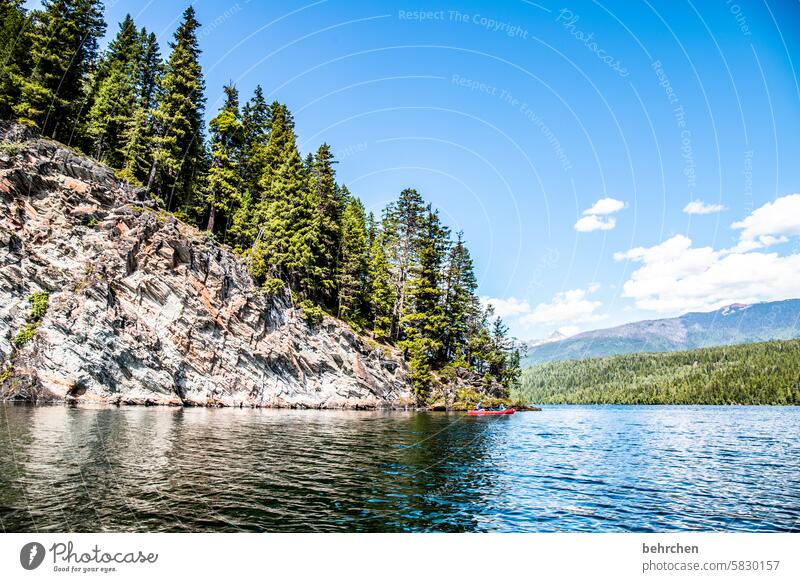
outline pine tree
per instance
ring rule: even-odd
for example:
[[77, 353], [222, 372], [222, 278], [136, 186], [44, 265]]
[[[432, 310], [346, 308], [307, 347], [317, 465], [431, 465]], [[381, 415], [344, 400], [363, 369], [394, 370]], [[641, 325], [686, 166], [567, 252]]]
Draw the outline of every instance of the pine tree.
[[[267, 163], [267, 149], [272, 117], [272, 107], [265, 102], [261, 87], [257, 86], [251, 99], [243, 106], [241, 116], [242, 135], [241, 154], [239, 170], [241, 184], [234, 206], [226, 238], [238, 253], [245, 253], [253, 246], [261, 229], [256, 211], [261, 198], [260, 181], [265, 172]], [[264, 245], [259, 244], [259, 249]]]
[[138, 77], [140, 104], [143, 109], [148, 110], [152, 109], [156, 101], [156, 96], [163, 71], [163, 66], [159, 47], [156, 35], [152, 32], [148, 34], [145, 28], [142, 28], [139, 36], [141, 44], [141, 58], [139, 64]]
[[442, 294], [441, 279], [449, 245], [449, 230], [442, 225], [437, 213], [429, 205], [422, 218], [419, 230], [418, 262], [415, 266], [408, 294], [410, 311], [402, 319], [405, 338], [401, 343], [410, 356], [413, 385], [418, 396], [423, 398], [429, 390], [432, 378], [431, 372], [443, 347], [443, 340], [447, 323], [442, 304]]
[[313, 261], [313, 204], [309, 195], [307, 176], [297, 147], [293, 119], [285, 106], [276, 102], [271, 105], [271, 126], [268, 142], [264, 150], [264, 171], [259, 181], [261, 200], [257, 203], [256, 218], [259, 230], [251, 255], [252, 264], [256, 273], [267, 274], [269, 265], [275, 267], [280, 275], [285, 278], [293, 289], [306, 295], [309, 278], [318, 274], [309, 271]]
[[92, 143], [95, 158], [117, 168], [124, 166], [125, 155], [123, 151], [127, 145], [122, 140], [128, 126], [134, 116], [138, 102], [137, 88], [138, 73], [142, 57], [140, 36], [132, 18], [128, 14], [120, 25], [119, 33], [110, 44], [107, 56], [103, 59], [102, 74], [93, 103], [87, 117], [87, 133]]
[[106, 28], [102, 16], [102, 3], [98, 0], [43, 0], [43, 9], [32, 13], [33, 24], [26, 29], [30, 48], [29, 60], [34, 64], [30, 74], [17, 74], [12, 77], [20, 91], [19, 100], [13, 108], [20, 121], [38, 127], [44, 135], [69, 142], [78, 121], [77, 117], [83, 101], [85, 77], [96, 58], [98, 41]]
[[520, 378], [520, 359], [519, 352], [515, 345], [515, 340], [508, 335], [508, 328], [499, 316], [492, 322], [491, 331], [492, 348], [489, 360], [489, 374], [499, 382], [507, 389]]
[[158, 43], [155, 35], [142, 28], [139, 37], [141, 58], [139, 59], [137, 75], [138, 101], [129, 120], [125, 124], [121, 136], [122, 145], [121, 152], [123, 168], [121, 173], [124, 178], [137, 183], [146, 180], [153, 163], [154, 130], [153, 107], [156, 101], [156, 95], [162, 71], [162, 65]]
[[26, 23], [26, 15], [23, 5], [23, 0], [0, 0], [0, 117], [7, 118], [11, 116], [13, 106], [19, 98], [19, 88], [13, 79], [22, 77], [27, 74], [29, 61], [27, 44], [28, 36], [22, 32]]
[[318, 290], [318, 301], [333, 308], [335, 301], [337, 251], [340, 247], [341, 224], [344, 201], [347, 195], [343, 196], [335, 181], [335, 173], [333, 169], [334, 160], [330, 147], [323, 143], [312, 158], [310, 168], [310, 192], [314, 207], [314, 240], [315, 246], [312, 250], [315, 256], [313, 260], [315, 269], [319, 270], [320, 279], [315, 286]]
[[443, 343], [442, 360], [451, 362], [458, 354], [462, 354], [466, 351], [470, 328], [470, 324], [477, 316], [480, 307], [478, 299], [475, 294], [477, 287], [477, 281], [474, 273], [472, 260], [468, 249], [463, 240], [463, 233], [459, 232], [455, 243], [452, 247], [448, 257], [444, 283], [444, 315], [447, 322]]
[[494, 310], [491, 305], [487, 305], [484, 309], [480, 309], [474, 318], [470, 322], [469, 338], [467, 343], [466, 360], [473, 370], [481, 374], [488, 372], [489, 366], [493, 358], [493, 354], [494, 344], [489, 331], [489, 320], [494, 317]]
[[206, 198], [209, 208], [206, 229], [211, 232], [218, 232], [225, 233], [226, 225], [216, 223], [220, 214], [227, 220], [235, 206], [237, 197], [241, 187], [241, 179], [239, 170], [242, 136], [242, 125], [239, 116], [238, 92], [234, 86], [228, 85], [223, 88], [227, 99], [219, 112], [210, 122], [211, 144], [211, 163], [208, 175]]
[[204, 81], [199, 61], [200, 51], [197, 40], [197, 30], [200, 25], [196, 19], [194, 10], [190, 5], [184, 12], [182, 22], [175, 34], [171, 53], [162, 76], [158, 93], [158, 104], [154, 114], [156, 127], [153, 162], [147, 186], [163, 199], [168, 210], [176, 210], [185, 218], [197, 219], [203, 210], [202, 198], [199, 194], [200, 178], [206, 166], [206, 153], [203, 139]]
[[[253, 251], [253, 247], [261, 230], [257, 220], [257, 203], [253, 197], [251, 189], [245, 188], [238, 192], [226, 235], [226, 241], [233, 247], [234, 251], [241, 255], [250, 255], [251, 269], [260, 269], [263, 275], [265, 265], [254, 266], [254, 261], [259, 262], [260, 260]], [[259, 242], [259, 248], [263, 248]]]
[[369, 316], [372, 322], [372, 329], [378, 338], [389, 339], [391, 334], [392, 318], [395, 311], [396, 297], [396, 288], [392, 281], [391, 268], [385, 251], [386, 243], [386, 235], [377, 229], [374, 218], [371, 216], [369, 221], [368, 236], [370, 240], [367, 289], [369, 308]]
[[366, 314], [366, 285], [368, 262], [367, 236], [363, 203], [356, 198], [349, 196], [341, 220], [341, 241], [339, 253], [339, 263], [336, 275], [338, 303], [338, 317], [348, 320], [363, 320]]
[[264, 173], [266, 160], [264, 154], [271, 126], [272, 110], [265, 100], [261, 86], [257, 85], [251, 99], [242, 107], [243, 158], [247, 162], [242, 164], [241, 171], [244, 187], [251, 192], [257, 192], [259, 180]]
[[408, 286], [412, 271], [416, 265], [419, 248], [419, 231], [425, 208], [422, 198], [415, 189], [406, 189], [401, 192], [398, 201], [390, 205], [384, 213], [383, 227], [385, 252], [391, 267], [392, 282], [396, 299], [394, 303], [389, 336], [395, 341], [402, 337], [401, 322], [408, 308], [407, 302]]

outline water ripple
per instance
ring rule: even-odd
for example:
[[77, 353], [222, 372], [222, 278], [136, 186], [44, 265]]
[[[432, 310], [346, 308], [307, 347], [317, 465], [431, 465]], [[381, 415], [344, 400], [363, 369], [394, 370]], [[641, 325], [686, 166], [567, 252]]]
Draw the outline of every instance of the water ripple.
[[207, 409], [41, 407], [0, 405], [0, 527], [5, 531], [492, 531], [496, 532], [571, 531], [800, 531], [800, 407], [551, 407], [542, 412], [499, 418], [468, 418], [461, 414]]

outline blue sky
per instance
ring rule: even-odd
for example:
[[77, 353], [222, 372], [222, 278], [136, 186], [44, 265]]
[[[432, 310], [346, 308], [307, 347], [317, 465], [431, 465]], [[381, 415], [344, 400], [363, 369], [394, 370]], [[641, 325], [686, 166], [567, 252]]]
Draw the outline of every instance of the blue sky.
[[[414, 187], [439, 208], [452, 230], [462, 229], [474, 255], [482, 296], [493, 302], [520, 338], [539, 338], [558, 328], [569, 332], [745, 302], [800, 296], [800, 195], [800, 168], [796, 160], [800, 147], [800, 5], [793, 1], [723, 1], [563, 2], [512, 0], [503, 2], [217, 1], [196, 1], [207, 86], [209, 119], [220, 103], [222, 84], [233, 80], [245, 99], [259, 83], [269, 98], [284, 101], [295, 114], [299, 142], [304, 153], [327, 141], [339, 155], [338, 178], [376, 212], [405, 187]], [[129, 0], [106, 3], [110, 35], [126, 12], [160, 37], [164, 50], [185, 5], [178, 1]]]

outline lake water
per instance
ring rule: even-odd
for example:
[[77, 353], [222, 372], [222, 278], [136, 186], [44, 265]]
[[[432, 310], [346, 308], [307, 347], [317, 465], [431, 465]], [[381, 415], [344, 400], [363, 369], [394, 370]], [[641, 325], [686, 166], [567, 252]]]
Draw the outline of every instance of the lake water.
[[567, 531], [800, 531], [800, 407], [694, 407], [560, 406], [504, 417], [468, 417], [464, 414], [217, 409], [32, 407], [0, 404], [0, 524], [4, 531], [484, 531], [496, 532]]

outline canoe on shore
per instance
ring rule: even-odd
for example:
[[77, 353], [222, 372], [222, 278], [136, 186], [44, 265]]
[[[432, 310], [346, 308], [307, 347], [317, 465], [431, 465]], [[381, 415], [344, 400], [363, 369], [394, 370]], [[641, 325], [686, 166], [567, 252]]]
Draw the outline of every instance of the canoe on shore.
[[477, 416], [490, 415], [504, 415], [513, 414], [517, 411], [513, 407], [508, 409], [500, 410], [468, 410], [467, 415]]

